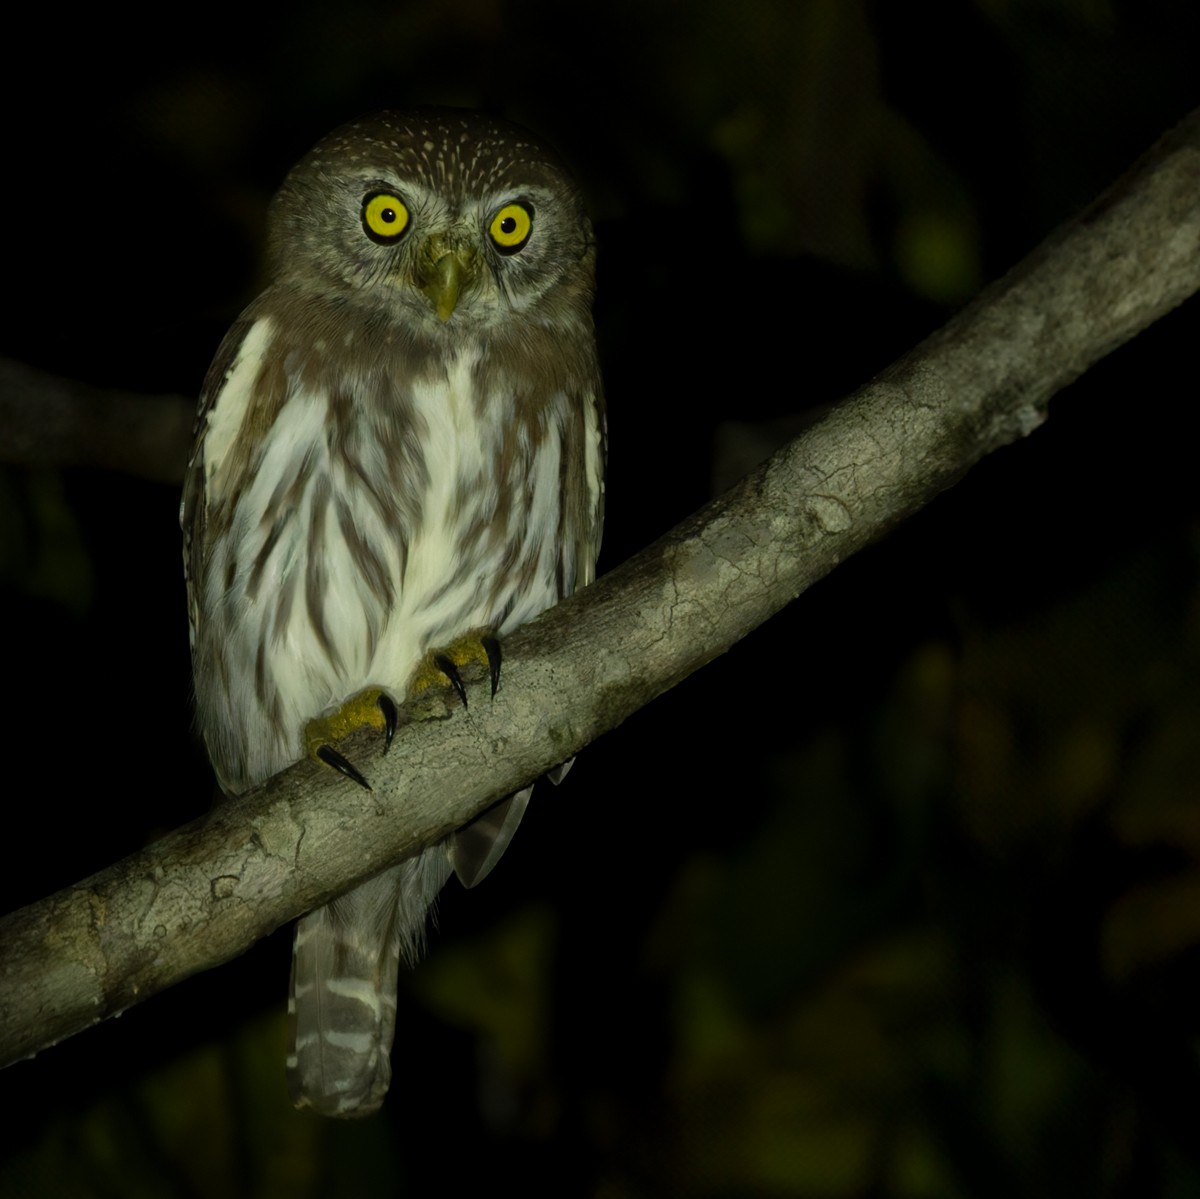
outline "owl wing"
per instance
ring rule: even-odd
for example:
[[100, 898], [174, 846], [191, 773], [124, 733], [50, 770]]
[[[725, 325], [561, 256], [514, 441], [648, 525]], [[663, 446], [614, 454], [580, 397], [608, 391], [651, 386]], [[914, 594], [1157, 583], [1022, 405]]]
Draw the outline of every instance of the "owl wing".
[[501, 858], [512, 840], [523, 817], [533, 790], [533, 783], [494, 805], [452, 835], [449, 844], [449, 857], [455, 873], [463, 887], [470, 889], [484, 880]]
[[606, 401], [598, 382], [600, 369], [596, 366], [597, 388], [587, 399], [586, 410], [587, 421], [584, 446], [585, 500], [582, 528], [577, 551], [577, 576], [575, 589], [588, 585], [595, 580], [595, 567], [602, 539], [605, 511], [605, 483], [608, 443]]
[[204, 380], [192, 432], [194, 451], [186, 468], [180, 510], [180, 523], [183, 536], [183, 564], [188, 596], [189, 634], [194, 648], [199, 622], [199, 598], [196, 591], [201, 576], [206, 539], [208, 508], [206, 496], [205, 431], [210, 413], [217, 405], [222, 389], [238, 357], [243, 343], [254, 322], [252, 318], [245, 316], [234, 323], [224, 338]]

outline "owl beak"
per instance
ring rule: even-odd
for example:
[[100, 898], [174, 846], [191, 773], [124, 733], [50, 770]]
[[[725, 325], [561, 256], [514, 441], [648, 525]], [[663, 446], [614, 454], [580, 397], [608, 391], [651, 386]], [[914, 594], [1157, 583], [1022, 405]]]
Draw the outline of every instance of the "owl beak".
[[422, 273], [420, 288], [433, 305], [440, 320], [447, 321], [456, 309], [462, 291], [474, 278], [478, 270], [478, 253], [471, 247], [448, 245], [441, 237], [432, 237], [426, 245], [422, 257], [425, 267]]

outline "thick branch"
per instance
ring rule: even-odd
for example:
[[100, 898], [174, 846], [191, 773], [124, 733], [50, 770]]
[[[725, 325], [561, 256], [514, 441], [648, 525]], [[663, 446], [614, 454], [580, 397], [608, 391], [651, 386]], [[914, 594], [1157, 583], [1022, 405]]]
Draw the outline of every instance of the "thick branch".
[[1192, 115], [1111, 190], [946, 326], [742, 482], [612, 574], [507, 640], [504, 686], [493, 704], [476, 687], [470, 712], [416, 720], [400, 732], [399, 752], [371, 758], [372, 794], [304, 762], [118, 865], [0, 921], [0, 1061], [25, 1056], [189, 975], [232, 957], [285, 921], [465, 822], [489, 803], [566, 758], [736, 642], [844, 559], [928, 502], [985, 454], [1035, 429], [1050, 396], [1103, 355], [1175, 306], [1200, 286], [1200, 118]]

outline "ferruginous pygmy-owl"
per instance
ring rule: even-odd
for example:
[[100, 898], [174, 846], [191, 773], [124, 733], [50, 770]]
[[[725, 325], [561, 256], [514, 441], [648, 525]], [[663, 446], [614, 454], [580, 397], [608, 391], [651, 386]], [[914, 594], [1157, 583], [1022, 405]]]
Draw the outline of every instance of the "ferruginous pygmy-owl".
[[[423, 671], [439, 670], [462, 691], [455, 665], [485, 651], [496, 687], [500, 637], [593, 579], [602, 521], [605, 424], [591, 313], [595, 243], [577, 188], [554, 153], [518, 127], [479, 113], [430, 110], [382, 113], [350, 123], [324, 139], [292, 170], [269, 208], [270, 285], [245, 311], [223, 341], [204, 385], [182, 507], [198, 723], [222, 789], [240, 794], [309, 752], [361, 782], [357, 769], [328, 745], [336, 728], [372, 723], [391, 738], [398, 703]], [[489, 870], [511, 836], [529, 796], [526, 790], [452, 838], [390, 868], [298, 922], [293, 959], [288, 1084], [294, 1103], [334, 1116], [363, 1115], [379, 1107], [389, 1083], [399, 961], [419, 955], [428, 912], [452, 868], [470, 886]]]

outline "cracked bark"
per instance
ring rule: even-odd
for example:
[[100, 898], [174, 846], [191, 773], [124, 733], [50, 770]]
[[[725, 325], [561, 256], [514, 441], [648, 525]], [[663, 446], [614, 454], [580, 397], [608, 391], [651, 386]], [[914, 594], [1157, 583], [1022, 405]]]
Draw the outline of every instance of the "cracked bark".
[[1171, 309], [1200, 286], [1200, 113], [1194, 113], [1106, 193], [944, 327], [728, 492], [617, 570], [506, 641], [504, 687], [489, 704], [486, 679], [472, 679], [470, 712], [436, 698], [403, 709], [403, 750], [381, 758], [365, 733], [340, 747], [371, 766], [371, 794], [306, 761], [99, 874], [0, 920], [0, 1062], [22, 1058], [198, 971], [229, 959], [281, 924], [450, 830], [575, 752], [726, 649], [838, 564], [948, 487], [982, 456], [1032, 431], [1045, 418], [1047, 399], [1099, 358]]

